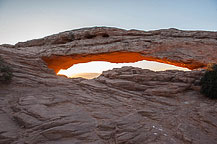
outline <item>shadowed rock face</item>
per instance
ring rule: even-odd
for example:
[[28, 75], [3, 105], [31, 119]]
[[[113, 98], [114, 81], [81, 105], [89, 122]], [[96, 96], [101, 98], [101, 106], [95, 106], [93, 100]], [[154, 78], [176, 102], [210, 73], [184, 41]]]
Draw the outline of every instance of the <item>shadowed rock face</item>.
[[[159, 61], [190, 68], [192, 69], [205, 67], [208, 63], [217, 62], [217, 32], [191, 31], [182, 31], [174, 29], [151, 31], [147, 32], [132, 30], [128, 31], [114, 28], [87, 28], [65, 32], [40, 39], [19, 43], [14, 46], [4, 45], [0, 46], [0, 56], [13, 68], [14, 74], [12, 82], [8, 85], [0, 84], [0, 143], [5, 144], [9, 143], [18, 144], [28, 143], [37, 144], [66, 144], [70, 143], [94, 144], [123, 143], [132, 144], [155, 143], [189, 143], [202, 144], [206, 143], [213, 144], [217, 143], [217, 105], [216, 100], [211, 100], [203, 96], [199, 92], [200, 87], [196, 85], [204, 72], [203, 70], [183, 71], [167, 71], [155, 72], [143, 69], [131, 67], [124, 67], [103, 72], [101, 76], [95, 79], [89, 80], [80, 78], [74, 79], [68, 79], [62, 76], [58, 76], [53, 72], [61, 68], [67, 68], [77, 62], [72, 60], [89, 60], [90, 56], [99, 59], [99, 55], [109, 61], [120, 60], [109, 54], [127, 54], [132, 53], [146, 59]], [[68, 63], [66, 64], [55, 64], [59, 61]]]

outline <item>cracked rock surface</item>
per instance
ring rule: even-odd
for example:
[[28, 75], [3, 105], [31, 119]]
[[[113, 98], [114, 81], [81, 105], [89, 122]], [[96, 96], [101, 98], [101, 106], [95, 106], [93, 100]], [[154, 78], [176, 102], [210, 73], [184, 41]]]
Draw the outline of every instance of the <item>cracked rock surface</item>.
[[142, 144], [146, 143], [167, 144], [180, 144], [184, 143], [203, 144], [217, 144], [217, 101], [209, 99], [200, 94], [198, 83], [205, 70], [180, 71], [174, 70], [154, 72], [154, 71], [132, 67], [124, 67], [103, 72], [98, 78], [89, 80], [81, 78], [69, 79], [62, 76], [57, 76], [53, 70], [48, 68], [47, 63], [41, 58], [46, 57], [58, 56], [87, 55], [122, 51], [129, 52], [137, 52], [146, 57], [150, 57], [163, 62], [176, 64], [191, 68], [200, 68], [205, 67], [208, 63], [217, 62], [217, 32], [191, 31], [182, 31], [174, 29], [151, 31], [148, 32], [133, 30], [128, 31], [120, 29], [99, 27], [100, 28], [89, 28], [70, 31], [65, 32], [40, 39], [23, 42], [13, 45], [0, 45], [0, 56], [4, 59], [6, 63], [12, 67], [14, 76], [10, 84], [0, 84], [0, 144], [117, 144]]

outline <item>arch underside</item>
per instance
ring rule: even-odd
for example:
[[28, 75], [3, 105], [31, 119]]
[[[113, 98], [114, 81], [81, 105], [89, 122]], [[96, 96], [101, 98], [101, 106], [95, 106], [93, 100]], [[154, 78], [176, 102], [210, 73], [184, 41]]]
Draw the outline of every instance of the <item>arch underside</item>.
[[105, 61], [113, 63], [131, 63], [143, 60], [154, 61], [169, 64], [181, 67], [187, 68], [192, 70], [193, 69], [200, 68], [204, 67], [204, 64], [198, 62], [188, 63], [179, 62], [167, 59], [168, 58], [164, 58], [162, 59], [149, 56], [146, 56], [141, 53], [135, 52], [111, 52], [109, 53], [92, 54], [72, 55], [63, 56], [57, 55], [53, 55], [49, 57], [42, 57], [43, 60], [47, 63], [48, 67], [48, 68], [52, 69], [57, 73], [58, 73], [60, 69], [67, 69], [75, 64], [81, 63], [85, 63], [93, 61]]

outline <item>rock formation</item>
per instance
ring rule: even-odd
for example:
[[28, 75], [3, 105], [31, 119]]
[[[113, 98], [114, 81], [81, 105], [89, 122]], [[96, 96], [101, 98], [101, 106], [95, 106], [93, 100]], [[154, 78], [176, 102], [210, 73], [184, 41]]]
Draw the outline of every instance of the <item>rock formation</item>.
[[[21, 42], [14, 45], [0, 45], [0, 55], [13, 69], [13, 81], [9, 84], [0, 84], [0, 143], [5, 144], [9, 143], [16, 144], [69, 144], [73, 143], [90, 144], [120, 144], [169, 143], [189, 143], [202, 144], [206, 143], [213, 144], [217, 143], [217, 101], [209, 99], [200, 94], [199, 89], [198, 82], [204, 72], [203, 70], [193, 70], [199, 68], [205, 68], [208, 63], [217, 63], [217, 32], [197, 31], [183, 31], [175, 29], [170, 29], [151, 31], [126, 30], [114, 28], [98, 27], [74, 30], [65, 32], [39, 39], [25, 42]], [[167, 63], [192, 69], [192, 71], [164, 71], [156, 72], [145, 69], [130, 67], [124, 67], [103, 72], [98, 78], [89, 80], [81, 78], [69, 79], [65, 77], [55, 75], [59, 70], [68, 68], [74, 64], [96, 60], [102, 60], [114, 62], [133, 62], [144, 59], [157, 61]]]

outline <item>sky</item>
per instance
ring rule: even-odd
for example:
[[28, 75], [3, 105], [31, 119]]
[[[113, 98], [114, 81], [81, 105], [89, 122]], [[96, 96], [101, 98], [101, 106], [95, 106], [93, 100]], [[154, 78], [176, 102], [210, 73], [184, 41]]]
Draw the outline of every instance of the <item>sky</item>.
[[0, 0], [0, 44], [14, 44], [18, 42], [44, 37], [53, 34], [69, 30], [86, 27], [99, 26], [105, 26], [122, 28], [124, 29], [153, 30], [169, 28], [176, 28], [184, 30], [200, 30], [217, 31], [217, 0]]

